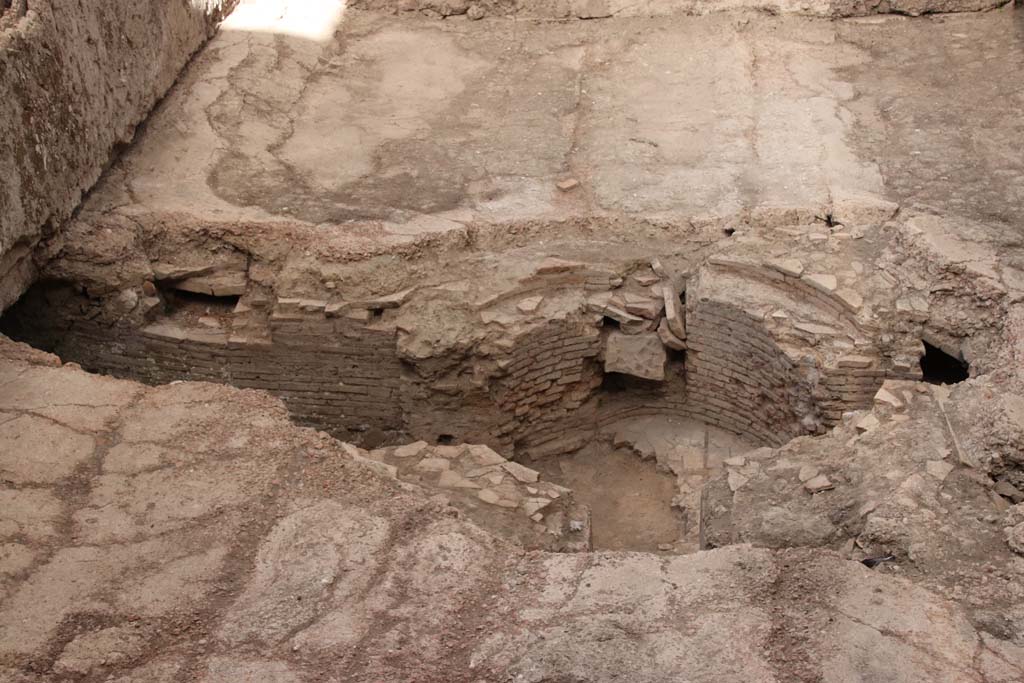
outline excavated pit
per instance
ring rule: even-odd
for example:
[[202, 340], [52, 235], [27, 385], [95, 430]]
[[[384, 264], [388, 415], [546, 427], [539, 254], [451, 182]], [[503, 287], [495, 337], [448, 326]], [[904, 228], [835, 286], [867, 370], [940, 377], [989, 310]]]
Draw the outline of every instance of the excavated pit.
[[[245, 286], [245, 273], [221, 275], [208, 268], [158, 267], [163, 276], [135, 291], [97, 295], [63, 282], [39, 282], [0, 319], [0, 332], [95, 372], [157, 385], [181, 381], [209, 381], [265, 390], [282, 398], [295, 420], [368, 450], [368, 457], [395, 469], [398, 478], [460, 497], [477, 519], [529, 547], [694, 552], [703, 546], [701, 503], [704, 486], [750, 450], [822, 432], [846, 410], [865, 407], [885, 376], [916, 377], [912, 363], [843, 354], [830, 373], [807, 367], [778, 338], [786, 334], [771, 315], [762, 321], [725, 300], [732, 293], [729, 262], [706, 264], [695, 272], [675, 265], [671, 276], [659, 260], [600, 267], [545, 260], [531, 268], [554, 271], [563, 282], [529, 286], [528, 295], [498, 296], [499, 308], [459, 327], [458, 337], [417, 352], [416, 333], [430, 334], [432, 321], [421, 316], [413, 289], [344, 309], [323, 301], [279, 298], [272, 304]], [[488, 474], [486, 456], [465, 453], [477, 443], [503, 459], [528, 466], [526, 476]], [[399, 454], [411, 441], [421, 445], [414, 461]], [[533, 473], [556, 487], [538, 494]], [[452, 315], [451, 303], [440, 303], [432, 315]], [[519, 508], [524, 519], [507, 514], [506, 508]], [[833, 394], [821, 394], [820, 385], [835, 387]]]
[[698, 16], [722, 3], [592, 2], [244, 0], [123, 149], [132, 129], [234, 2], [70, 3], [7, 0], [0, 8], [0, 57], [14, 66], [0, 72], [0, 148], [13, 150], [12, 182], [0, 190], [0, 557], [0, 680], [16, 682], [338, 681], [583, 682], [896, 680], [989, 683], [1024, 680], [1024, 267], [1020, 252], [1024, 160], [1019, 153], [1024, 16], [1008, 8], [974, 16], [833, 18], [837, 16], [990, 7], [1002, 0], [911, 0], [870, 6], [847, 2], [778, 3]]

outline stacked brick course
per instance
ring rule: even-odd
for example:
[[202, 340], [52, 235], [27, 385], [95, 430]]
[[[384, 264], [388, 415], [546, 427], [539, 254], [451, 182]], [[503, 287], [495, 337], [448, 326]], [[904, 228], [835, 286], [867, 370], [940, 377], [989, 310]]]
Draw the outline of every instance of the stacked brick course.
[[519, 340], [511, 354], [506, 376], [501, 382], [496, 398], [501, 411], [514, 419], [509, 423], [516, 443], [524, 452], [537, 456], [570, 450], [581, 445], [593, 435], [593, 413], [581, 408], [601, 382], [601, 369], [595, 361], [601, 350], [602, 340], [598, 326], [582, 322], [571, 323], [552, 321]]
[[810, 409], [809, 398], [810, 389], [787, 356], [776, 344], [761, 322], [742, 310], [720, 302], [706, 301], [692, 308], [687, 318], [689, 336], [687, 360], [688, 395], [684, 410], [693, 417], [739, 434], [748, 434], [765, 443], [780, 444], [804, 432], [800, 422]]

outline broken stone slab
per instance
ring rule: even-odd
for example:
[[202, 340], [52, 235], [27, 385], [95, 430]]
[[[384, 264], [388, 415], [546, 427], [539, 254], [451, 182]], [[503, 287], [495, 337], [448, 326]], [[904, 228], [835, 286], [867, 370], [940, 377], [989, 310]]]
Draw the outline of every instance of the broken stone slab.
[[955, 468], [953, 464], [940, 460], [930, 460], [926, 462], [926, 470], [929, 475], [940, 481], [944, 481], [952, 471]]
[[664, 303], [665, 317], [670, 331], [680, 340], [685, 340], [687, 335], [686, 330], [685, 319], [681, 301], [678, 295], [670, 285], [662, 283], [662, 294]]
[[650, 320], [658, 318], [665, 307], [661, 299], [654, 299], [626, 293], [628, 294], [624, 295], [625, 308], [628, 313]]
[[532, 297], [529, 297], [520, 301], [516, 305], [517, 309], [523, 313], [532, 313], [537, 311], [544, 298], [543, 296], [536, 296]]
[[686, 350], [687, 346], [685, 342], [677, 337], [669, 328], [667, 319], [663, 318], [660, 322], [657, 329], [657, 333], [663, 344], [668, 348], [678, 351]]
[[179, 290], [219, 297], [240, 296], [245, 293], [248, 281], [246, 273], [242, 272], [226, 272], [187, 278], [179, 281], [173, 286]]
[[858, 420], [854, 427], [860, 432], [868, 432], [879, 426], [880, 423], [877, 417], [873, 414], [869, 413]]
[[1016, 504], [1024, 502], [1024, 492], [1023, 492], [1005, 480], [1001, 480], [996, 482], [993, 488], [994, 492], [1011, 500]]
[[451, 470], [446, 470], [442, 472], [438, 482], [438, 486], [444, 488], [452, 488], [479, 489], [482, 487], [459, 474]]
[[665, 366], [667, 359], [665, 348], [657, 334], [653, 332], [631, 335], [615, 330], [608, 335], [605, 353], [605, 372], [615, 372], [645, 379], [663, 381], [665, 377]]
[[794, 259], [778, 259], [767, 262], [767, 265], [771, 268], [786, 275], [796, 278], [801, 276], [804, 271], [804, 267], [801, 261]]
[[659, 278], [664, 279], [669, 277], [668, 271], [664, 267], [662, 263], [657, 257], [651, 259], [649, 263], [652, 270]]
[[863, 297], [856, 291], [849, 289], [840, 289], [835, 291], [835, 297], [839, 299], [849, 311], [855, 313], [859, 311], [863, 304]]
[[501, 499], [498, 493], [491, 489], [488, 488], [478, 491], [477, 495], [478, 499], [486, 503], [494, 505], [498, 505]]
[[904, 407], [904, 403], [894, 394], [883, 386], [876, 393], [873, 400], [875, 404], [887, 406], [895, 410], [899, 410]]
[[828, 477], [822, 474], [820, 474], [803, 483], [805, 490], [812, 494], [818, 493], [827, 490], [833, 489], [835, 485]]
[[811, 465], [804, 465], [799, 469], [798, 476], [799, 481], [803, 483], [807, 482], [818, 476], [819, 472], [818, 468]]
[[644, 274], [638, 273], [633, 275], [633, 279], [642, 287], [649, 287], [659, 283], [661, 279], [659, 276], [651, 274]]
[[552, 500], [548, 498], [536, 497], [525, 498], [521, 501], [521, 505], [526, 515], [531, 517], [547, 507], [552, 503]]
[[727, 481], [730, 490], [735, 493], [749, 482], [749, 478], [732, 469], [728, 474]]
[[578, 187], [580, 184], [578, 180], [574, 178], [566, 178], [556, 183], [556, 187], [563, 192], [568, 192]]
[[397, 479], [398, 475], [397, 467], [361, 455], [357, 453], [349, 453], [353, 460], [359, 462], [385, 477], [393, 479]]
[[462, 445], [439, 445], [432, 448], [434, 455], [450, 460], [456, 459], [462, 456], [465, 451], [465, 447]]
[[406, 458], [420, 455], [424, 449], [428, 447], [427, 441], [418, 441], [398, 447], [394, 450], [393, 455], [398, 458]]
[[390, 309], [397, 308], [407, 302], [412, 295], [417, 290], [417, 286], [413, 286], [395, 293], [383, 296], [353, 302], [349, 305], [355, 307], [369, 309]]
[[798, 322], [793, 324], [793, 328], [805, 332], [814, 336], [834, 336], [838, 333], [835, 328], [825, 325], [814, 323]]
[[534, 483], [538, 481], [539, 473], [535, 470], [526, 467], [517, 462], [507, 461], [501, 465], [507, 472], [520, 482], [525, 483]]
[[493, 465], [499, 465], [506, 462], [507, 460], [487, 446], [482, 444], [474, 444], [466, 446], [466, 453], [474, 459], [478, 464], [486, 466]]
[[486, 324], [496, 324], [502, 327], [508, 327], [513, 325], [516, 321], [515, 317], [507, 313], [500, 311], [484, 311], [480, 313], [482, 321]]
[[158, 281], [178, 280], [208, 275], [214, 271], [214, 266], [181, 266], [173, 264], [163, 263], [154, 263], [150, 265], [153, 272], [154, 279]]
[[450, 463], [447, 459], [440, 457], [426, 457], [421, 460], [415, 465], [415, 469], [426, 472], [441, 472], [450, 468]]
[[838, 367], [843, 368], [849, 368], [864, 369], [871, 368], [874, 364], [874, 359], [866, 356], [852, 355], [846, 355], [838, 359]]
[[814, 274], [804, 274], [801, 279], [811, 286], [820, 291], [827, 294], [832, 294], [836, 289], [838, 285], [837, 278], [833, 275], [816, 273]]

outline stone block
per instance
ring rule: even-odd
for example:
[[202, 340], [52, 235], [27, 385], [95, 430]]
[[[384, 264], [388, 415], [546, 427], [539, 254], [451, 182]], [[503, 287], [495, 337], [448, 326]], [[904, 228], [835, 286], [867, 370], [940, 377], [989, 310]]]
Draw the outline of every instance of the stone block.
[[669, 330], [680, 340], [685, 340], [687, 336], [684, 313], [681, 300], [674, 289], [666, 284], [662, 284], [662, 292], [665, 309], [665, 319], [668, 323]]
[[665, 376], [665, 364], [667, 360], [665, 349], [657, 333], [652, 332], [633, 335], [627, 335], [614, 330], [608, 337], [605, 355], [605, 371], [625, 374], [649, 380], [663, 381]]
[[678, 351], [686, 350], [687, 346], [685, 342], [681, 340], [669, 329], [667, 319], [662, 318], [657, 329], [657, 333], [663, 344], [668, 348]]

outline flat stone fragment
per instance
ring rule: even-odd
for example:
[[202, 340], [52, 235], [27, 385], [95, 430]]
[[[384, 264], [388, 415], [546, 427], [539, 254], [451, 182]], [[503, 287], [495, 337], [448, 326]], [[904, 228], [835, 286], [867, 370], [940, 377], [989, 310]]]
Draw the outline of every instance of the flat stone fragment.
[[665, 364], [667, 360], [665, 349], [658, 335], [653, 332], [634, 335], [627, 335], [614, 330], [608, 337], [605, 355], [605, 372], [616, 372], [650, 380], [663, 381], [665, 376]]
[[668, 348], [678, 351], [683, 351], [687, 349], [686, 343], [678, 338], [669, 328], [667, 319], [662, 318], [657, 329], [657, 333], [663, 344]]
[[392, 454], [398, 458], [404, 458], [413, 457], [421, 454], [424, 449], [428, 447], [427, 441], [419, 441], [397, 447]]
[[837, 279], [834, 275], [828, 274], [804, 274], [802, 279], [816, 289], [827, 294], [832, 294], [836, 289], [838, 285]]
[[531, 498], [525, 498], [521, 501], [521, 505], [526, 515], [532, 516], [550, 505], [552, 501], [550, 499], [541, 497], [535, 497]]
[[786, 275], [793, 277], [800, 277], [804, 270], [802, 262], [796, 259], [779, 259], [770, 261], [766, 264], [773, 269]]
[[664, 307], [663, 303], [660, 298], [656, 300], [632, 295], [626, 295], [625, 300], [625, 309], [630, 313], [644, 318], [649, 320], [653, 320], [659, 317]]
[[543, 296], [534, 296], [522, 300], [517, 303], [517, 309], [524, 313], [533, 313], [538, 309], [544, 298]]
[[877, 391], [874, 397], [874, 403], [879, 404], [886, 405], [896, 410], [902, 409], [904, 406], [904, 402], [884, 387]]
[[423, 459], [415, 465], [416, 469], [426, 472], [441, 472], [450, 468], [450, 461], [441, 457], [428, 457]]
[[868, 356], [850, 355], [842, 356], [838, 361], [838, 366], [842, 368], [851, 368], [864, 369], [872, 367], [874, 364], [874, 359]]
[[729, 487], [732, 492], [736, 492], [749, 482], [749, 478], [735, 471], [729, 471], [727, 478], [727, 482]]
[[930, 460], [926, 462], [926, 470], [929, 475], [940, 481], [944, 481], [954, 468], [953, 464], [940, 460]]
[[666, 284], [662, 284], [662, 294], [664, 303], [665, 319], [667, 321], [669, 330], [680, 340], [685, 340], [687, 336], [684, 313], [681, 300], [672, 287]]
[[1019, 503], [1024, 502], [1024, 494], [1021, 490], [1004, 480], [996, 482], [993, 491], [1000, 495], [1010, 499], [1015, 503]]
[[574, 178], [570, 178], [562, 180], [556, 183], [556, 187], [563, 192], [567, 192], [572, 190], [579, 186], [580, 184], [578, 180]]
[[478, 489], [482, 487], [459, 474], [451, 470], [446, 470], [442, 472], [437, 485], [443, 488], [459, 488]]
[[533, 483], [538, 481], [539, 473], [516, 462], [509, 461], [502, 464], [503, 468], [516, 479], [520, 482], [525, 483]]
[[489, 504], [497, 505], [501, 499], [498, 493], [489, 488], [478, 491], [477, 497], [482, 501]]
[[480, 444], [466, 446], [466, 452], [478, 463], [485, 466], [490, 465], [499, 465], [507, 461], [506, 459], [487, 446]]
[[232, 296], [239, 296], [245, 293], [247, 285], [247, 275], [243, 272], [228, 272], [226, 273], [218, 273], [186, 279], [176, 283], [174, 287], [179, 290], [219, 297]]
[[817, 475], [804, 483], [804, 489], [813, 494], [834, 488], [834, 483], [830, 481], [826, 475]]
[[807, 482], [818, 476], [819, 472], [818, 468], [810, 465], [803, 465], [798, 472], [798, 479], [802, 482]]
[[858, 420], [855, 426], [859, 432], [867, 432], [879, 426], [880, 423], [877, 417], [873, 413], [869, 413]]
[[849, 289], [840, 289], [835, 292], [835, 296], [852, 312], [856, 312], [860, 310], [863, 304], [863, 297], [858, 293]]

